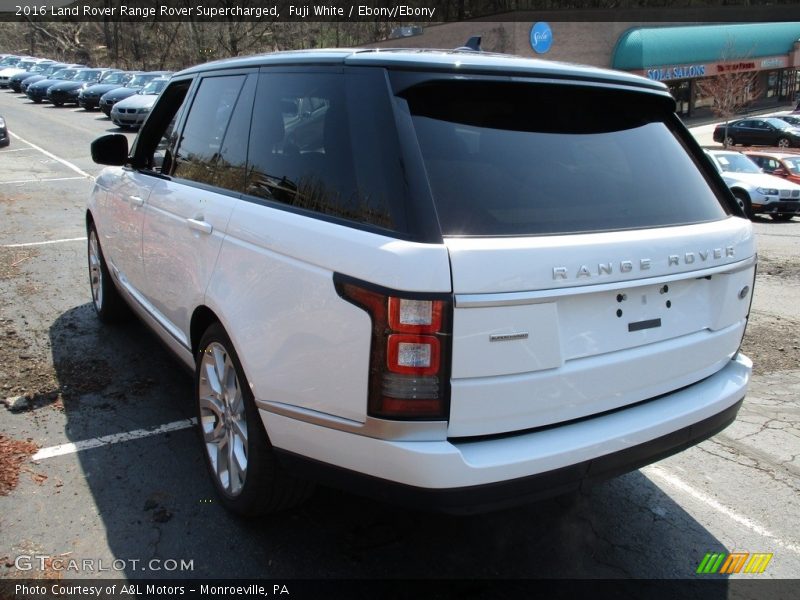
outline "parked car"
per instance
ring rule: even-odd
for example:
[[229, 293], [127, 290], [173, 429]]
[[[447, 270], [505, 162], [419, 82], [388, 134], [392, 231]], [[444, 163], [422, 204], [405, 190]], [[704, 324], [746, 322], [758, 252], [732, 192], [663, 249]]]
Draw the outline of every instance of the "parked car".
[[13, 67], [21, 60], [26, 57], [14, 55], [8, 55], [1, 59], [0, 60], [0, 68]]
[[778, 115], [775, 117], [786, 122], [792, 126], [796, 127], [800, 126], [800, 116], [796, 115], [793, 115]]
[[800, 184], [800, 155], [782, 152], [749, 151], [744, 153], [749, 158], [764, 172], [768, 174], [786, 179], [794, 183]]
[[149, 114], [159, 95], [169, 81], [169, 78], [157, 78], [152, 80], [134, 95], [120, 101], [113, 106], [110, 116], [112, 122], [122, 129], [134, 128], [138, 128], [142, 125]]
[[10, 136], [9, 136], [6, 122], [4, 118], [0, 116], [0, 147], [4, 147], [10, 145]]
[[110, 91], [104, 94], [100, 99], [100, 109], [110, 118], [111, 110], [116, 103], [135, 94], [153, 79], [160, 77], [168, 77], [172, 73], [167, 71], [155, 71], [151, 72], [141, 73], [134, 76], [125, 86]]
[[20, 92], [24, 94], [27, 92], [27, 88], [34, 83], [50, 78], [57, 72], [65, 68], [82, 68], [83, 65], [68, 64], [62, 63], [55, 63], [45, 68], [42, 72], [24, 79], [20, 85]]
[[26, 72], [31, 68], [36, 65], [39, 59], [33, 58], [26, 58], [21, 60], [15, 65], [11, 67], [0, 68], [0, 88], [8, 88], [10, 78], [15, 75]]
[[708, 155], [746, 214], [751, 217], [756, 214], [768, 214], [775, 221], [787, 221], [800, 212], [800, 186], [763, 172], [755, 162], [740, 152], [709, 150]]
[[93, 110], [99, 106], [101, 96], [110, 91], [124, 86], [139, 72], [131, 72], [119, 71], [109, 75], [99, 83], [90, 86], [80, 91], [78, 97], [78, 104], [86, 110]]
[[73, 79], [52, 85], [47, 91], [47, 98], [54, 106], [61, 106], [67, 104], [78, 104], [78, 96], [79, 92], [89, 86], [100, 82], [106, 76], [119, 70], [100, 68], [87, 68], [79, 71]]
[[47, 78], [28, 85], [25, 92], [27, 97], [35, 103], [40, 103], [48, 99], [47, 94], [50, 87], [63, 81], [69, 81], [74, 79], [83, 68], [63, 68]]
[[779, 118], [771, 117], [764, 118], [747, 118], [729, 122], [727, 126], [727, 133], [725, 124], [717, 125], [713, 133], [713, 140], [723, 144], [727, 134], [727, 147], [738, 144], [747, 145], [762, 145], [782, 147], [800, 146], [800, 130]]
[[[754, 285], [756, 254], [752, 225], [674, 112], [675, 103], [664, 84], [626, 73], [470, 51], [358, 51], [335, 49], [238, 58], [192, 67], [171, 77], [130, 149], [124, 134], [104, 135], [92, 144], [93, 159], [108, 166], [98, 175], [87, 208], [88, 263], [93, 305], [101, 321], [112, 321], [133, 309], [195, 374], [195, 400], [203, 456], [222, 504], [244, 515], [274, 510], [302, 500], [311, 488], [305, 479], [319, 480], [398, 502], [462, 513], [526, 502], [642, 466], [715, 434], [735, 418], [747, 389], [752, 364], [740, 351]], [[298, 125], [308, 106], [313, 126]]]
[[19, 93], [21, 90], [21, 86], [22, 82], [30, 77], [41, 74], [51, 65], [55, 64], [55, 61], [43, 60], [26, 71], [18, 73], [10, 77], [8, 83], [8, 87], [12, 89], [15, 92]]

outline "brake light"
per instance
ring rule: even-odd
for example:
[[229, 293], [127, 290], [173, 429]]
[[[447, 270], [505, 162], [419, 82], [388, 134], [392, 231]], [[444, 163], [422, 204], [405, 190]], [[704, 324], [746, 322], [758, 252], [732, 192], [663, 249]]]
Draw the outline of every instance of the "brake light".
[[371, 316], [372, 328], [370, 358], [368, 414], [375, 417], [394, 419], [446, 419], [449, 407], [449, 388], [452, 306], [450, 299], [442, 296], [418, 295], [380, 291], [337, 275], [335, 279], [337, 290], [341, 297], [365, 310]]
[[398, 334], [392, 334], [388, 336], [387, 365], [388, 369], [393, 372], [403, 374], [424, 376], [438, 373], [440, 362], [440, 344], [438, 338], [431, 336], [422, 336]]
[[389, 325], [393, 331], [416, 333], [435, 333], [441, 329], [442, 317], [442, 301], [416, 300], [404, 298], [390, 297], [388, 305], [389, 309]]

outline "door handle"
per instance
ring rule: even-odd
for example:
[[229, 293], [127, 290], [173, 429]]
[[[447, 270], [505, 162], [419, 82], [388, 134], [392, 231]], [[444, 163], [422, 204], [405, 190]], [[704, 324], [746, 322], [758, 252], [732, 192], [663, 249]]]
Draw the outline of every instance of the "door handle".
[[209, 234], [213, 232], [213, 227], [210, 223], [206, 222], [201, 218], [197, 219], [188, 218], [186, 221], [189, 227], [202, 233]]
[[141, 197], [135, 196], [129, 196], [129, 200], [132, 206], [136, 207], [140, 207], [144, 205], [144, 201]]

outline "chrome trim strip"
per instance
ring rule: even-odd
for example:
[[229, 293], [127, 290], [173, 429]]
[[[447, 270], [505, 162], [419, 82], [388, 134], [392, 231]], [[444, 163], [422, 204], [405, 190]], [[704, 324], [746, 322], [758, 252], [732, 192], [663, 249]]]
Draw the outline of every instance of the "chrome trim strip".
[[475, 294], [455, 294], [455, 308], [473, 308], [510, 306], [534, 304], [551, 300], [563, 296], [620, 290], [687, 279], [698, 279], [716, 275], [726, 275], [733, 274], [751, 267], [757, 263], [757, 254], [738, 262], [695, 271], [678, 273], [667, 275], [626, 281], [570, 287], [553, 288], [542, 290], [518, 292]]
[[375, 418], [367, 416], [364, 423], [300, 407], [279, 402], [256, 400], [257, 407], [262, 410], [315, 425], [382, 440], [393, 441], [445, 441], [447, 437], [447, 421], [393, 421]]
[[490, 335], [490, 342], [512, 341], [517, 340], [528, 339], [530, 333], [526, 332], [518, 332], [518, 333]]

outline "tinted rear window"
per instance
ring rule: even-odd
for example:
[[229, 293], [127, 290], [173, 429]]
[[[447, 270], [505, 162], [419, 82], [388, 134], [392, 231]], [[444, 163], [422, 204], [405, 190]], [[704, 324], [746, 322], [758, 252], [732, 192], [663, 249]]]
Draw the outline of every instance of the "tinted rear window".
[[489, 82], [439, 82], [418, 86], [405, 91], [444, 235], [527, 235], [588, 232], [678, 225], [717, 220], [727, 215], [714, 192], [666, 121], [666, 112], [659, 100], [628, 92], [554, 85]]
[[406, 204], [406, 188], [391, 112], [390, 95], [383, 72], [375, 70], [351, 70], [345, 75], [334, 71], [294, 72], [269, 72], [261, 74], [254, 111], [250, 139], [247, 187], [248, 195], [290, 207], [385, 230], [403, 233], [407, 231]]

